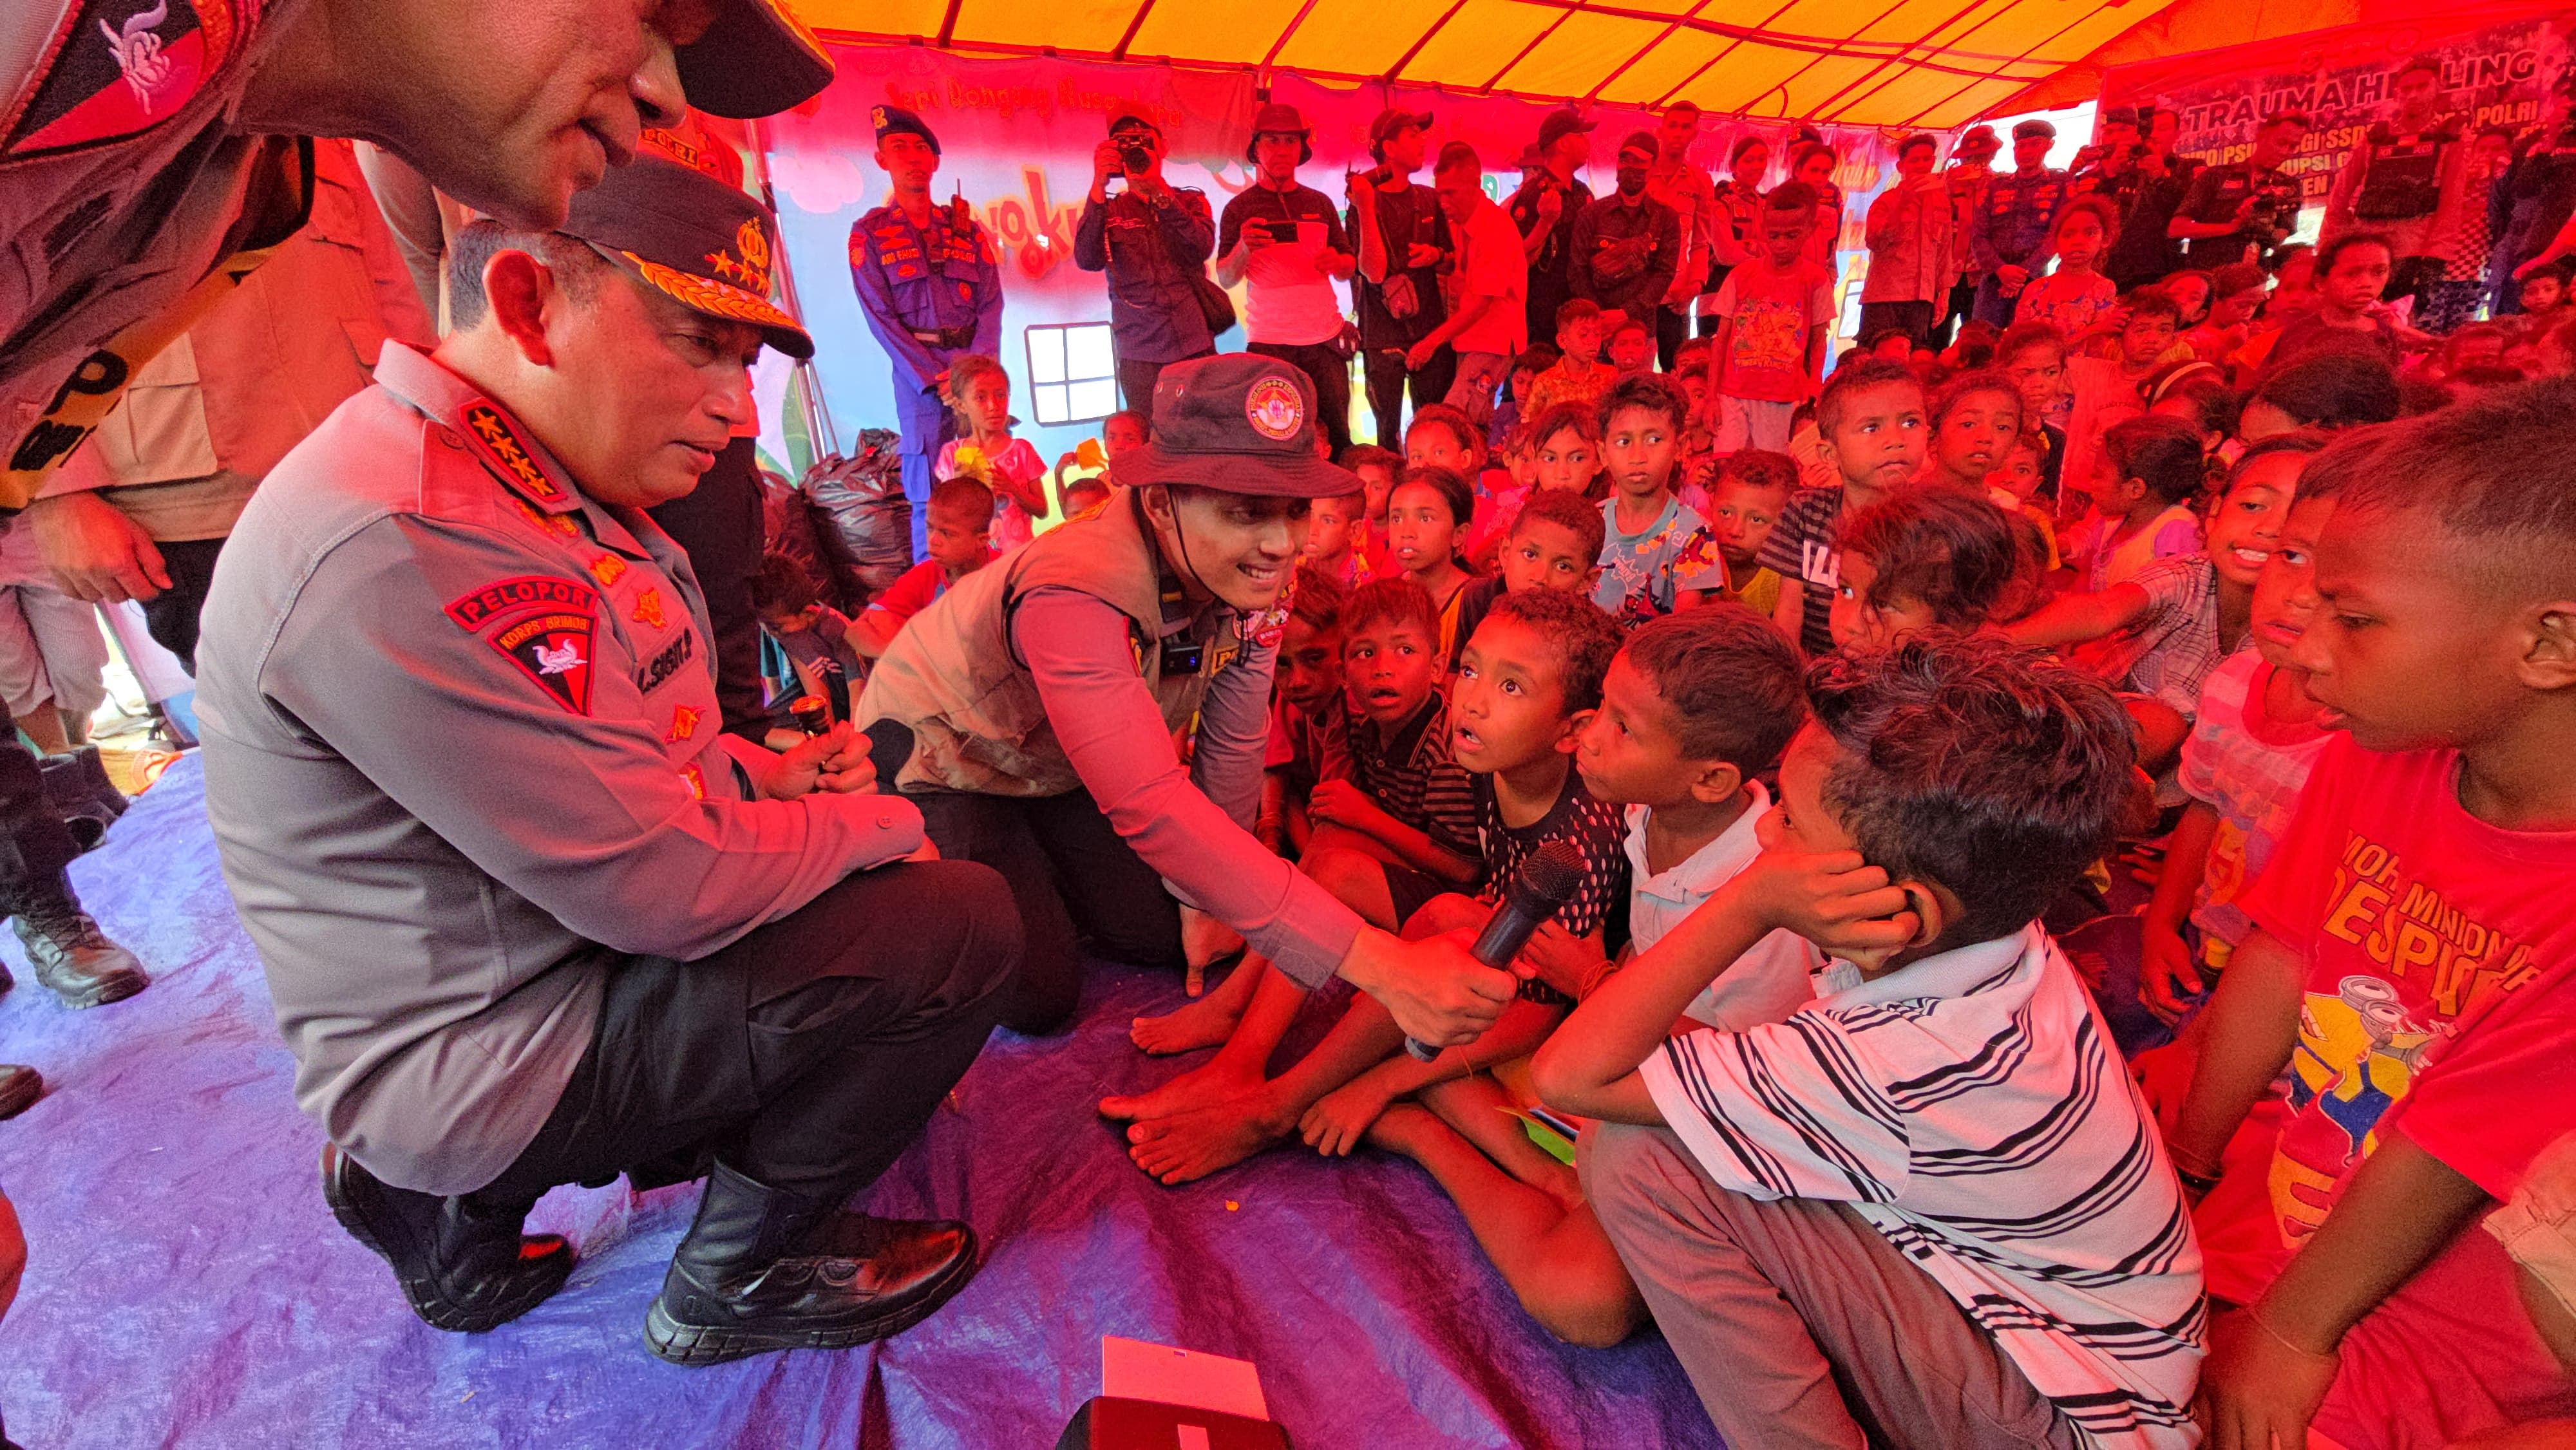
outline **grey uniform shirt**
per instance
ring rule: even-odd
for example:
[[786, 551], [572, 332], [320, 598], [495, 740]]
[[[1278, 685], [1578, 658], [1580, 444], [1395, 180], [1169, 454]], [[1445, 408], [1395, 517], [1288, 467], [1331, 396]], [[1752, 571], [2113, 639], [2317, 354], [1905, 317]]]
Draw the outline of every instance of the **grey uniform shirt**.
[[536, 1134], [590, 1042], [606, 976], [627, 953], [694, 960], [803, 905], [846, 873], [912, 852], [923, 838], [916, 808], [894, 796], [816, 794], [790, 803], [749, 800], [733, 762], [758, 750], [721, 732], [700, 595], [681, 550], [640, 513], [588, 500], [529, 432], [467, 382], [414, 350], [388, 343], [371, 388], [351, 398], [270, 474], [232, 534], [203, 616], [199, 685], [209, 811], [227, 881], [264, 962], [281, 1030], [298, 1063], [297, 1100], [332, 1139], [384, 1180], [427, 1193], [466, 1193], [495, 1178]]

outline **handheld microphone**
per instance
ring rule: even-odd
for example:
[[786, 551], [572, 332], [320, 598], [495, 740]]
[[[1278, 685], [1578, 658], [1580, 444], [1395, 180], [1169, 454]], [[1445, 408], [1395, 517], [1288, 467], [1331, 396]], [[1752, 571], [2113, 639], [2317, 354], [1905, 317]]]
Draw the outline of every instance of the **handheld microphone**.
[[[1472, 956], [1489, 967], [1507, 969], [1539, 926], [1555, 916], [1580, 888], [1585, 870], [1581, 853], [1572, 843], [1562, 838], [1547, 842], [1523, 862], [1492, 917], [1471, 948]], [[1407, 1036], [1404, 1050], [1418, 1061], [1429, 1063], [1437, 1057], [1439, 1049]]]
[[869, 743], [868, 754], [875, 771], [878, 792], [889, 794], [895, 793], [895, 782], [898, 774], [908, 763], [915, 749], [915, 732], [902, 721], [888, 716], [869, 723], [862, 732]]

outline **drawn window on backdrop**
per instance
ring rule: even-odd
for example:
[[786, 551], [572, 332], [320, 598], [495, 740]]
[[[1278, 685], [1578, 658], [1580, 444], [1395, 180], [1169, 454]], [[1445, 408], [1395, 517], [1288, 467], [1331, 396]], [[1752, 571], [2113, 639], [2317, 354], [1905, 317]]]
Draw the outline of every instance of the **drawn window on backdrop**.
[[1055, 325], [1031, 325], [1024, 328], [1032, 408], [1038, 425], [1052, 426], [1100, 420], [1119, 410], [1116, 362], [1109, 322], [1091, 322]]

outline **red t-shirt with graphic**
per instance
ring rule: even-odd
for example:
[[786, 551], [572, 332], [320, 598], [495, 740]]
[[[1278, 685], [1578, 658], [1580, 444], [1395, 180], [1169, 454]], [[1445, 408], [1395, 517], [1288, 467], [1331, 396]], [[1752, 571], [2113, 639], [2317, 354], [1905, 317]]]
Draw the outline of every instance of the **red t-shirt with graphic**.
[[1720, 287], [1713, 309], [1732, 323], [1718, 389], [1723, 396], [1749, 400], [1795, 403], [1814, 394], [1817, 386], [1809, 365], [1809, 342], [1813, 329], [1835, 321], [1832, 273], [1805, 259], [1785, 269], [1775, 268], [1765, 256], [1735, 268]]
[[[2534, 1157], [2576, 1121], [2576, 834], [2503, 831], [2458, 804], [2456, 751], [2373, 754], [2338, 736], [2318, 761], [2286, 838], [2241, 904], [2256, 924], [2308, 962], [2286, 1117], [2266, 1171], [2233, 1171], [2198, 1212], [2210, 1292], [2241, 1304], [2257, 1299], [2327, 1216], [2361, 1163], [2396, 1132], [2500, 1201], [2511, 1196]], [[2471, 1226], [2353, 1330], [2320, 1428], [2346, 1446], [2441, 1444], [2505, 1419], [2576, 1410], [2570, 1382], [2541, 1349], [2517, 1301], [2513, 1268], [2497, 1240]]]

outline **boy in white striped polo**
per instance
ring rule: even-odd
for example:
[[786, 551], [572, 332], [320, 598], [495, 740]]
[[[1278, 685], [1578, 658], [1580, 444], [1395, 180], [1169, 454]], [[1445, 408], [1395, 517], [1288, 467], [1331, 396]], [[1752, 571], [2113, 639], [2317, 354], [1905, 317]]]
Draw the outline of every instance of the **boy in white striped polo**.
[[[1760, 826], [1765, 854], [1581, 1004], [1536, 1059], [1536, 1084], [1550, 1106], [1604, 1120], [1581, 1164], [1586, 1195], [1730, 1446], [2186, 1446], [2205, 1309], [2198, 1247], [2155, 1130], [2079, 980], [2034, 918], [2107, 845], [2133, 752], [2124, 712], [2093, 679], [1990, 639], [1922, 635], [1884, 652], [1820, 660], [1808, 675], [1812, 718], [1783, 759], [1779, 806]], [[1774, 927], [1806, 934], [1836, 959], [1815, 976], [1819, 999], [1780, 1024], [1663, 1036], [1680, 1010]]]

